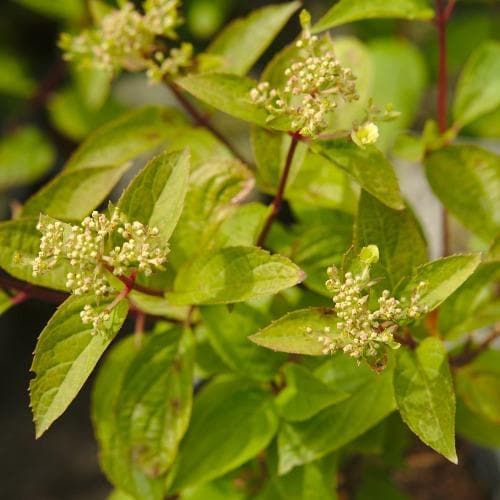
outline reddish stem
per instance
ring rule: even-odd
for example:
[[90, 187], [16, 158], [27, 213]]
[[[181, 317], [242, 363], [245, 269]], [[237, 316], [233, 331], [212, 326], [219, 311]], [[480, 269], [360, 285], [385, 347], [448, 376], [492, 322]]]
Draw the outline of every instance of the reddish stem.
[[232, 154], [243, 163], [247, 163], [245, 159], [235, 148], [223, 134], [213, 126], [206, 116], [201, 113], [186, 97], [175, 83], [169, 80], [164, 80], [166, 85], [167, 85], [178, 101], [193, 119], [199, 125], [207, 129], [222, 143], [223, 143]]
[[500, 337], [500, 329], [496, 328], [497, 329], [493, 329], [486, 339], [481, 343], [475, 347], [469, 346], [460, 354], [450, 359], [450, 364], [455, 367], [458, 368], [470, 363], [475, 359], [482, 353], [487, 350], [490, 346], [496, 339]]
[[301, 135], [297, 133], [293, 133], [291, 136], [291, 143], [287, 155], [284, 168], [280, 180], [277, 192], [273, 200], [271, 211], [257, 240], [257, 246], [263, 246], [269, 232], [275, 219], [280, 211], [286, 186], [293, 160], [294, 155], [299, 142], [301, 139]]
[[141, 311], [139, 311], [136, 316], [135, 326], [134, 333], [134, 339], [135, 345], [138, 349], [142, 344], [142, 340], [145, 327], [145, 323], [146, 317], [145, 313]]

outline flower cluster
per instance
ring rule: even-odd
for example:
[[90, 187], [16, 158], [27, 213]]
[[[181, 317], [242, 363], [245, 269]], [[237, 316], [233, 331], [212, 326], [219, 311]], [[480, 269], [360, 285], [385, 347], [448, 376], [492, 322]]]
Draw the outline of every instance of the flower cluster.
[[192, 49], [189, 44], [183, 44], [180, 48], [163, 51], [158, 49], [157, 37], [176, 38], [175, 30], [181, 21], [178, 11], [180, 0], [147, 0], [144, 4], [144, 15], [137, 11], [131, 2], [127, 2], [118, 10], [113, 10], [101, 19], [96, 28], [87, 30], [75, 36], [63, 34], [60, 40], [60, 46], [65, 52], [65, 59], [76, 62], [83, 66], [90, 66], [114, 74], [122, 68], [133, 71], [147, 70], [148, 77], [153, 81], [161, 80], [165, 75], [176, 75], [181, 69], [190, 65]]
[[324, 345], [323, 354], [341, 351], [356, 359], [377, 360], [383, 360], [386, 347], [397, 349], [401, 345], [393, 338], [402, 323], [416, 319], [426, 312], [426, 308], [419, 304], [422, 291], [426, 286], [425, 282], [420, 283], [413, 292], [409, 301], [404, 298], [399, 300], [392, 296], [388, 290], [384, 290], [378, 299], [376, 308], [370, 308], [370, 289], [376, 283], [370, 279], [370, 264], [365, 264], [359, 274], [348, 272], [341, 278], [337, 267], [330, 267], [327, 272], [329, 277], [326, 283], [327, 287], [333, 294], [334, 307], [338, 321], [336, 325], [337, 332], [334, 336], [330, 334], [329, 328], [317, 335], [318, 341]]
[[250, 97], [254, 103], [265, 108], [269, 115], [269, 121], [283, 114], [291, 117], [293, 130], [304, 136], [314, 136], [318, 134], [328, 126], [328, 115], [337, 108], [341, 102], [351, 102], [359, 99], [356, 89], [355, 82], [356, 78], [353, 74], [351, 69], [342, 67], [329, 47], [306, 29], [296, 44], [298, 51], [298, 57], [284, 72], [286, 79], [283, 88], [271, 88], [268, 82], [262, 82], [250, 92]]
[[[156, 270], [162, 270], [169, 250], [162, 244], [157, 228], [147, 226], [137, 221], [130, 223], [115, 207], [110, 217], [95, 211], [78, 225], [69, 225], [45, 216], [41, 217], [37, 228], [42, 234], [39, 252], [33, 263], [33, 275], [37, 276], [51, 270], [62, 260], [68, 261], [72, 271], [66, 274], [66, 287], [75, 295], [93, 294], [98, 300], [116, 292], [109, 280], [107, 273], [111, 272], [117, 276], [134, 275], [139, 272], [147, 276]], [[104, 323], [109, 320], [109, 310], [98, 313], [90, 306], [86, 306], [82, 314], [82, 322], [93, 324], [94, 332], [101, 330]]]

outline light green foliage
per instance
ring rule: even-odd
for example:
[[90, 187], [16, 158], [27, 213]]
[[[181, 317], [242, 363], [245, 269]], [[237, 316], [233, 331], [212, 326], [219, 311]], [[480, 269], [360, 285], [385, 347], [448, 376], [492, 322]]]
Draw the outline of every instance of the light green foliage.
[[298, 8], [300, 4], [296, 1], [280, 5], [270, 5], [254, 11], [246, 18], [236, 20], [229, 24], [214, 40], [207, 49], [208, 54], [220, 57], [220, 63], [217, 67], [218, 71], [243, 75], [247, 73], [273, 40], [286, 23], [290, 17]]
[[303, 272], [287, 258], [279, 255], [272, 255], [265, 251], [255, 247], [235, 246], [209, 252], [189, 262], [178, 271], [174, 286], [174, 293], [167, 295], [167, 299], [177, 305], [190, 304], [220, 304], [244, 301], [257, 297], [271, 295], [303, 281], [304, 277]]
[[418, 284], [422, 282], [426, 284], [420, 295], [420, 304], [427, 307], [429, 312], [438, 306], [469, 278], [480, 263], [480, 256], [477, 254], [470, 255], [456, 255], [436, 260], [420, 266], [405, 287], [401, 294], [404, 297], [408, 297]]
[[57, 19], [78, 20], [83, 16], [85, 11], [84, 2], [81, 0], [66, 0], [62, 1], [44, 0], [14, 0], [18, 3], [24, 6], [47, 16], [56, 18]]
[[[42, 332], [37, 344], [31, 370], [37, 375], [30, 383], [30, 402], [36, 426], [36, 434], [39, 438], [65, 410], [78, 393], [103, 353], [124, 322], [128, 311], [127, 301], [120, 302], [110, 313], [110, 318], [107, 324], [107, 336], [91, 335], [91, 328], [83, 324], [80, 314], [83, 306], [95, 300], [90, 296], [70, 298], [61, 306]], [[112, 300], [103, 300], [98, 306], [99, 310], [104, 309]]]
[[471, 145], [457, 145], [447, 147], [431, 154], [426, 161], [426, 174], [432, 189], [450, 211], [454, 215], [469, 229], [486, 241], [490, 241], [500, 233], [500, 157], [480, 147]]
[[191, 75], [177, 80], [178, 84], [185, 90], [203, 102], [218, 110], [245, 121], [264, 127], [285, 131], [290, 129], [290, 119], [284, 116], [268, 123], [268, 115], [264, 108], [257, 108], [250, 98], [250, 91], [255, 87], [256, 83], [249, 79], [232, 74], [216, 73], [205, 73], [207, 74]]
[[335, 329], [336, 319], [332, 310], [325, 308], [311, 308], [291, 312], [283, 317], [273, 322], [268, 326], [250, 337], [250, 340], [264, 347], [277, 351], [320, 356], [323, 354], [324, 346], [322, 342], [318, 340], [317, 335], [313, 335], [313, 331], [322, 331], [326, 328], [333, 330]]
[[381, 289], [394, 289], [401, 281], [410, 276], [415, 268], [427, 261], [427, 246], [421, 229], [415, 217], [409, 208], [402, 210], [395, 210], [385, 205], [365, 191], [363, 190], [359, 199], [358, 215], [355, 226], [354, 242], [357, 249], [370, 244], [375, 244], [379, 248], [380, 256], [379, 261], [373, 265], [373, 276], [384, 278], [380, 285]]
[[471, 363], [458, 370], [456, 374], [456, 385], [457, 393], [462, 399], [470, 410], [480, 417], [494, 424], [500, 424], [500, 351], [494, 350], [488, 350], [482, 354]]
[[464, 403], [458, 400], [457, 404], [456, 421], [457, 433], [468, 440], [481, 446], [496, 449], [500, 444], [499, 423], [493, 423], [468, 409]]
[[342, 141], [320, 141], [312, 146], [314, 151], [328, 159], [336, 166], [344, 170], [358, 182], [360, 186], [388, 206], [397, 210], [404, 209], [404, 204], [393, 168], [387, 159], [373, 145], [362, 149], [353, 144]]
[[454, 463], [458, 461], [455, 449], [455, 399], [452, 380], [446, 352], [442, 342], [434, 338], [427, 338], [419, 345], [414, 353], [404, 349], [399, 353], [394, 374], [394, 385], [396, 398], [399, 410], [403, 419], [414, 433], [424, 442]]
[[105, 167], [87, 168], [80, 170], [64, 170], [55, 177], [27, 201], [22, 210], [22, 216], [37, 216], [41, 213], [56, 218], [70, 220], [80, 220], [88, 215], [105, 200], [113, 188], [130, 166], [130, 162], [119, 167]]
[[181, 114], [172, 109], [155, 107], [146, 107], [131, 111], [108, 123], [94, 132], [85, 140], [71, 157], [66, 166], [66, 170], [77, 170], [94, 167], [111, 166], [119, 166], [144, 152], [152, 149], [166, 140], [178, 125], [182, 125], [185, 121]]
[[237, 467], [256, 455], [269, 444], [277, 429], [278, 420], [272, 403], [271, 394], [255, 383], [232, 375], [218, 377], [205, 387], [195, 401], [190, 427], [180, 447], [178, 464], [174, 472], [174, 477], [171, 491], [177, 491], [187, 486], [209, 481]]
[[40, 233], [37, 229], [38, 217], [34, 218], [24, 218], [8, 221], [4, 221], [0, 223], [0, 266], [12, 275], [27, 282], [58, 290], [65, 290], [66, 276], [70, 268], [67, 263], [61, 262], [49, 273], [37, 276], [33, 276], [33, 263], [39, 251], [40, 239]]
[[313, 27], [313, 31], [318, 32], [347, 23], [360, 20], [374, 18], [397, 18], [427, 20], [433, 17], [433, 10], [429, 6], [426, 0], [392, 0], [388, 2], [385, 0], [339, 0]]
[[472, 53], [462, 72], [457, 86], [453, 109], [453, 114], [458, 126], [464, 126], [492, 111], [500, 105], [500, 90], [497, 82], [500, 77], [500, 43], [491, 41], [483, 44]]
[[500, 319], [500, 304], [495, 295], [494, 286], [500, 279], [500, 262], [482, 262], [474, 272], [454, 293], [450, 295], [440, 307], [438, 329], [445, 338], [453, 340], [468, 332], [493, 324]]
[[[280, 430], [278, 438], [279, 456], [279, 473], [283, 474], [300, 465], [311, 462], [343, 446], [375, 425], [395, 409], [395, 403], [392, 382], [392, 367], [379, 375], [373, 374], [366, 377], [366, 382], [360, 384], [359, 389], [348, 398], [323, 410], [312, 418], [304, 422], [283, 425]], [[339, 390], [343, 389], [342, 385], [338, 385]]]
[[160, 237], [163, 243], [166, 244], [174, 230], [181, 215], [187, 190], [190, 164], [188, 151], [165, 153], [150, 161], [147, 165], [130, 184], [119, 200], [118, 207], [130, 220], [137, 220], [143, 224], [158, 228]]
[[283, 367], [283, 372], [285, 376], [286, 386], [276, 399], [277, 408], [283, 419], [290, 422], [307, 420], [323, 409], [347, 398], [348, 394], [327, 385], [316, 377], [307, 369], [297, 364], [290, 363]]
[[[194, 344], [190, 333], [179, 328], [160, 327], [158, 331], [147, 335], [139, 345], [132, 339], [127, 339], [117, 346], [106, 361], [101, 375], [96, 382], [93, 397], [93, 416], [100, 448], [102, 465], [114, 485], [135, 496], [142, 495], [146, 498], [156, 498], [156, 490], [161, 492], [161, 482], [176, 456], [178, 445], [187, 428], [191, 412]], [[103, 376], [110, 373], [114, 376], [113, 391], [109, 390], [108, 379]]]
[[29, 126], [16, 131], [11, 135], [4, 138], [0, 143], [0, 190], [4, 190], [9, 188], [32, 183], [38, 180], [46, 174], [53, 165], [55, 158], [55, 152], [53, 147], [44, 135], [35, 127]]

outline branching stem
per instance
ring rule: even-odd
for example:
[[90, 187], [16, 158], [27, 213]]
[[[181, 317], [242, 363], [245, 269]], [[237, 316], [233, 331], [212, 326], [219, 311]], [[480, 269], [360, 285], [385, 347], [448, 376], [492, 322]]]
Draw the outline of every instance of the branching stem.
[[165, 83], [174, 95], [178, 101], [187, 112], [194, 120], [197, 124], [207, 129], [238, 159], [244, 163], [248, 163], [245, 159], [236, 149], [226, 137], [217, 129], [213, 125], [208, 118], [197, 109], [186, 97], [176, 84], [170, 80], [164, 79]]
[[291, 142], [288, 151], [283, 172], [282, 172], [278, 188], [272, 203], [271, 211], [266, 220], [263, 228], [257, 240], [257, 246], [263, 246], [270, 230], [281, 208], [286, 187], [296, 149], [301, 138], [301, 134], [296, 133], [291, 134]]

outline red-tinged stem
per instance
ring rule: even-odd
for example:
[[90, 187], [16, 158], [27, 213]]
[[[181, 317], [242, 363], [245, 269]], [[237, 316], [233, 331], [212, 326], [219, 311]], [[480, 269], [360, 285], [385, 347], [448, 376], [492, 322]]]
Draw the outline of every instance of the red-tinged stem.
[[26, 301], [29, 300], [30, 296], [28, 292], [29, 291], [20, 291], [15, 294], [15, 295], [11, 297], [10, 301], [13, 306], [21, 304]]
[[147, 295], [158, 297], [164, 297], [164, 292], [160, 290], [155, 289], [143, 286], [130, 279], [132, 278], [125, 276], [118, 276], [118, 279], [127, 286], [136, 291], [143, 293]]
[[206, 116], [199, 111], [186, 97], [176, 84], [169, 80], [164, 80], [168, 87], [182, 106], [194, 120], [199, 125], [210, 131], [220, 142], [224, 144], [229, 151], [238, 159], [242, 162], [246, 163], [245, 159], [236, 149], [226, 137], [217, 129], [213, 125]]
[[466, 348], [464, 352], [450, 359], [450, 364], [454, 367], [458, 368], [467, 365], [475, 359], [482, 353], [487, 350], [496, 339], [500, 337], [500, 328], [496, 327], [498, 328], [494, 328], [485, 340], [475, 347], [470, 347]]
[[[449, 0], [447, 4], [442, 0], [436, 0], [436, 16], [435, 20], [438, 33], [438, 43], [439, 51], [438, 74], [437, 103], [437, 117], [438, 125], [441, 135], [445, 133], [448, 127], [448, 111], [447, 107], [448, 99], [448, 79], [447, 56], [447, 44], [446, 33], [447, 23], [452, 13], [455, 4], [455, 0]], [[444, 207], [442, 211], [443, 253], [445, 256], [450, 254], [450, 237], [449, 220], [447, 212]]]
[[294, 156], [298, 144], [301, 139], [301, 135], [297, 133], [293, 133], [291, 136], [291, 142], [288, 151], [283, 172], [282, 172], [278, 188], [272, 203], [271, 211], [265, 222], [264, 226], [257, 240], [257, 246], [263, 246], [270, 230], [281, 208], [285, 191]]
[[[134, 288], [135, 281], [137, 276], [137, 272], [133, 272], [129, 277], [120, 277], [125, 286], [119, 293], [115, 298], [106, 308], [106, 310], [111, 311], [119, 302], [127, 297], [131, 293]], [[126, 281], [123, 279], [126, 278]]]

